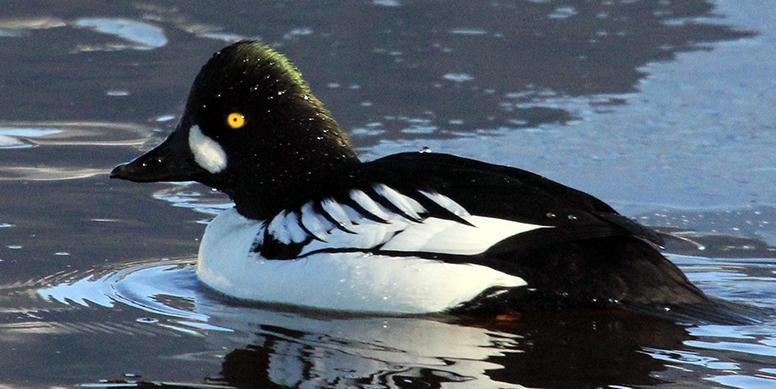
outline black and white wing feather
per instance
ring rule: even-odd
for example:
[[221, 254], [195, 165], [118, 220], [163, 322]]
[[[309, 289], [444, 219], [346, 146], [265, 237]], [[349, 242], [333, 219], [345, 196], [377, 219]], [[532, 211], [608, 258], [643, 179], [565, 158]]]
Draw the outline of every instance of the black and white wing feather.
[[476, 255], [484, 252], [503, 239], [527, 231], [549, 227], [496, 218], [471, 215], [466, 209], [446, 195], [435, 192], [416, 190], [408, 195], [381, 182], [364, 189], [351, 189], [344, 198], [330, 197], [305, 203], [298, 210], [287, 210], [278, 214], [267, 223], [261, 245], [256, 247], [265, 258], [296, 258], [322, 252], [346, 252], [350, 251], [383, 252], [434, 257], [440, 255]]
[[[360, 251], [398, 255], [411, 255], [460, 261], [460, 256], [469, 257], [479, 255], [491, 249], [515, 250], [538, 245], [614, 236], [631, 236], [654, 242], [660, 241], [653, 232], [624, 217], [596, 198], [525, 171], [441, 154], [408, 153], [395, 155], [361, 165], [357, 171], [343, 179], [329, 181], [328, 194], [308, 200], [296, 208], [281, 211], [268, 221], [256, 249], [264, 258], [297, 258], [315, 253]], [[506, 246], [497, 244], [509, 238], [512, 243]]]

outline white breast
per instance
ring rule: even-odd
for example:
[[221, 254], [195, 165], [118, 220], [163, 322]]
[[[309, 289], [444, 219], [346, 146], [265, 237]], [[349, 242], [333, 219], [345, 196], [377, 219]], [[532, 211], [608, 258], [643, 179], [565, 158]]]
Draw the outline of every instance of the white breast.
[[[199, 249], [197, 275], [208, 286], [220, 292], [240, 299], [348, 311], [395, 313], [422, 313], [443, 311], [470, 300], [490, 287], [517, 287], [527, 285], [523, 279], [475, 264], [453, 264], [410, 256], [397, 257], [356, 252], [344, 253], [315, 253], [294, 260], [267, 260], [250, 251], [259, 236], [263, 236], [264, 223], [243, 218], [233, 208], [216, 217], [208, 226]], [[414, 225], [418, 230], [402, 232], [386, 244], [400, 250], [422, 242], [421, 248], [432, 251], [441, 250], [455, 243], [456, 250], [480, 251], [485, 244], [461, 244], [468, 238], [487, 238], [491, 242], [524, 230], [530, 225], [495, 219], [465, 216], [471, 223], [482, 228], [482, 232], [476, 232], [477, 228], [442, 219]], [[334, 229], [325, 237], [330, 239], [339, 233], [355, 236], [359, 235]], [[390, 231], [384, 234], [376, 233], [366, 240], [379, 240], [379, 236], [393, 235]], [[387, 230], [397, 227], [392, 224], [373, 223]], [[351, 225], [352, 228], [365, 228], [365, 224]], [[281, 226], [289, 224], [284, 219], [276, 224]], [[291, 240], [294, 234], [290, 233], [285, 238]], [[409, 208], [415, 204], [402, 204]], [[447, 223], [459, 224], [460, 228]]]

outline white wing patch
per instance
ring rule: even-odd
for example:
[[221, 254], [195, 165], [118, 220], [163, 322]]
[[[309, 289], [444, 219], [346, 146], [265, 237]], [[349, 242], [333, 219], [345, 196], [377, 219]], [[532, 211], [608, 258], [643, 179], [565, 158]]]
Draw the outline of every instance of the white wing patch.
[[411, 251], [463, 255], [476, 255], [484, 252], [497, 243], [508, 237], [547, 226], [522, 223], [501, 219], [476, 216], [464, 216], [463, 219], [473, 225], [466, 225], [459, 222], [444, 219], [428, 218], [422, 222], [407, 226], [402, 232], [386, 242], [381, 249], [391, 251]]
[[308, 230], [317, 240], [326, 241], [327, 233], [332, 230], [335, 226], [314, 210], [311, 201], [303, 205], [301, 209], [302, 216], [301, 219], [304, 229]]
[[470, 216], [469, 212], [464, 208], [453, 200], [446, 196], [433, 192], [418, 191], [442, 207], [450, 211], [458, 216]]
[[[318, 209], [327, 214], [320, 213], [312, 202], [305, 203], [301, 208], [301, 218], [295, 212], [283, 211], [268, 222], [267, 227], [269, 234], [282, 243], [301, 243], [311, 238], [315, 239], [303, 247], [299, 257], [323, 250], [336, 249], [354, 249], [408, 252], [421, 252], [460, 255], [476, 255], [484, 252], [497, 243], [511, 236], [541, 228], [552, 227], [495, 218], [472, 215], [462, 206], [447, 196], [434, 192], [419, 191], [419, 193], [469, 224], [456, 220], [422, 216], [428, 212], [418, 201], [384, 184], [377, 184], [372, 189], [383, 199], [375, 199], [362, 190], [352, 190], [349, 194], [350, 199], [363, 211], [372, 215], [365, 215], [353, 208], [329, 198], [320, 202]], [[379, 201], [388, 201], [404, 214], [394, 212], [381, 205]]]
[[416, 219], [420, 219], [420, 214], [426, 210], [417, 201], [400, 193], [384, 184], [377, 184], [372, 188], [381, 196], [390, 202], [403, 212]]
[[349, 195], [351, 199], [357, 203], [362, 208], [373, 215], [384, 220], [389, 220], [389, 214], [386, 209], [378, 204], [370, 197], [367, 194], [360, 190], [352, 190]]
[[308, 235], [307, 234], [298, 223], [299, 217], [296, 212], [287, 212], [284, 220], [283, 227], [287, 230], [290, 235], [290, 240], [293, 242], [298, 243], [302, 242], [307, 239]]
[[287, 244], [304, 242], [308, 237], [308, 233], [299, 225], [297, 213], [292, 211], [285, 211], [279, 213], [272, 219], [267, 227], [269, 234], [282, 243]]
[[280, 212], [272, 219], [267, 227], [268, 231], [274, 238], [280, 242], [286, 244], [292, 243], [290, 230], [284, 223], [289, 212]]
[[321, 202], [322, 209], [329, 214], [341, 227], [349, 229], [352, 228], [352, 222], [345, 211], [342, 205], [341, 205], [332, 199], [326, 199]]

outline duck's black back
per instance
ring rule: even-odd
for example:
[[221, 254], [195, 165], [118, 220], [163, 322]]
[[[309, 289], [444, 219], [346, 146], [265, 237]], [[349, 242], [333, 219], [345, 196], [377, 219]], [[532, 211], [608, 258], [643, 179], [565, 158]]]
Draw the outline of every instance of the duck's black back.
[[619, 214], [604, 202], [590, 195], [524, 170], [438, 153], [402, 153], [388, 156], [362, 165], [355, 176], [363, 180], [382, 182], [409, 193], [419, 189], [438, 192], [449, 197], [467, 209], [471, 214], [555, 227], [552, 232], [543, 237], [547, 243], [612, 236], [630, 236], [659, 244], [663, 242], [656, 233]]

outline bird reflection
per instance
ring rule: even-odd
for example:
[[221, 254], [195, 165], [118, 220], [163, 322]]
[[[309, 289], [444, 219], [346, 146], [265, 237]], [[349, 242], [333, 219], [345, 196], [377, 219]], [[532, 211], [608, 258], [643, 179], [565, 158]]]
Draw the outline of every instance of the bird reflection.
[[[197, 280], [190, 265], [164, 262], [143, 265], [96, 277], [90, 272], [86, 278], [74, 282], [71, 274], [60, 284], [50, 278], [46, 281], [57, 285], [39, 289], [36, 293], [49, 301], [71, 302], [78, 306], [96, 305], [110, 309], [118, 302], [162, 315], [160, 325], [202, 335], [204, 349], [220, 355], [221, 368], [208, 383], [240, 387], [345, 387], [390, 388], [435, 387], [460, 388], [547, 387], [597, 387], [611, 385], [647, 385], [674, 380], [663, 355], [688, 349], [682, 344], [691, 338], [685, 326], [650, 316], [641, 316], [630, 311], [571, 310], [527, 313], [478, 318], [444, 315], [433, 316], [385, 317], [305, 310], [263, 305], [244, 305], [225, 300], [202, 286]], [[202, 387], [179, 383], [172, 387]], [[152, 387], [164, 387], [168, 384], [154, 382]]]
[[[169, 329], [184, 329], [202, 335], [204, 351], [222, 354], [220, 371], [215, 367], [208, 382], [238, 387], [337, 387], [404, 388], [408, 387], [487, 388], [524, 386], [533, 387], [597, 387], [611, 385], [647, 385], [674, 380], [663, 355], [686, 350], [683, 342], [692, 339], [685, 327], [670, 321], [626, 311], [569, 310], [480, 317], [442, 316], [384, 317], [292, 309], [287, 307], [244, 305], [224, 300], [202, 286], [188, 263], [164, 262], [142, 265], [96, 277], [90, 272], [80, 281], [70, 273], [61, 283], [47, 279], [52, 285], [35, 291], [47, 301], [70, 302], [78, 306], [96, 305], [111, 309], [117, 302], [161, 315], [159, 324]], [[133, 382], [141, 386], [164, 387], [170, 384]], [[174, 387], [203, 387], [196, 385], [176, 383]]]
[[690, 338], [684, 327], [667, 321], [620, 312], [569, 312], [519, 315], [506, 320], [470, 321], [454, 318], [385, 318], [345, 317], [331, 318], [267, 312], [270, 320], [258, 321], [254, 342], [229, 352], [224, 358], [219, 382], [239, 387], [351, 387], [398, 388], [413, 387], [486, 388], [526, 386], [531, 387], [597, 387], [609, 385], [649, 385], [664, 382], [657, 376], [667, 368], [663, 362], [650, 356], [646, 349], [681, 349], [682, 342]]

